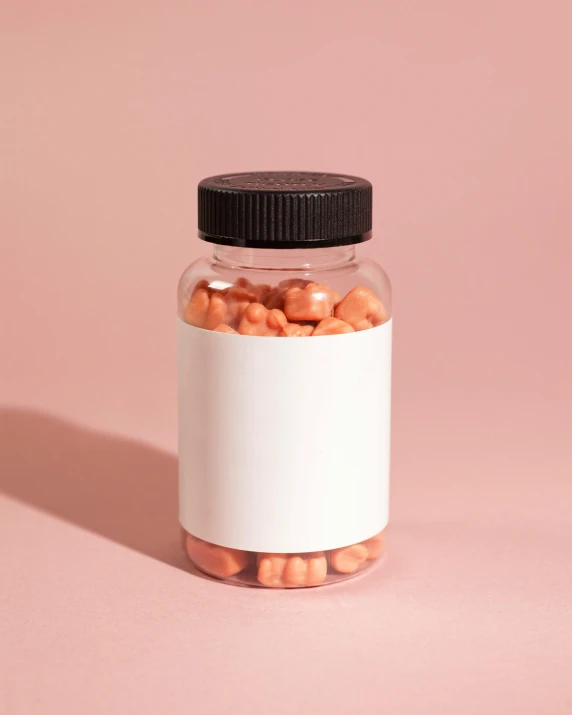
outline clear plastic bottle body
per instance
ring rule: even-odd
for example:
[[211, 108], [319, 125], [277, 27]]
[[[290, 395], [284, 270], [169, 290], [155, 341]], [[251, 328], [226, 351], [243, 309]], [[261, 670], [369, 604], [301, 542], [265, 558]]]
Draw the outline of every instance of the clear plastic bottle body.
[[[178, 293], [178, 314], [181, 321], [203, 329], [237, 333], [227, 339], [240, 340], [240, 335], [261, 335], [278, 337], [324, 335], [324, 345], [328, 345], [327, 336], [349, 331], [356, 332], [386, 324], [391, 318], [391, 289], [388, 277], [379, 265], [368, 259], [357, 259], [355, 246], [307, 249], [267, 249], [215, 246], [212, 256], [199, 259], [187, 268], [180, 279]], [[238, 549], [230, 543], [213, 543], [183, 529], [182, 536], [184, 550], [196, 567], [213, 577], [238, 585], [286, 588], [316, 586], [344, 580], [360, 573], [378, 563], [385, 554], [385, 528], [360, 541], [321, 551], [280, 552]], [[325, 314], [301, 313], [302, 319], [292, 319], [292, 308], [285, 327], [280, 321], [280, 315], [289, 314], [287, 291], [295, 291], [302, 301], [305, 292], [312, 293], [312, 286], [319, 286], [316, 290], [332, 296], [331, 314], [326, 319]], [[343, 306], [354, 307], [351, 299], [354, 294], [374, 296], [380, 307], [375, 317], [365, 313], [352, 320], [354, 313]], [[269, 321], [250, 326], [246, 308], [253, 305], [264, 306]], [[197, 312], [190, 309], [200, 290], [206, 306], [197, 320]], [[213, 309], [213, 296], [219, 301], [224, 313], [208, 318]], [[238, 298], [229, 303], [231, 291], [237, 291]], [[271, 323], [273, 311], [278, 317], [278, 324]], [[224, 435], [221, 435], [221, 449], [224, 449]], [[296, 515], [292, 514], [292, 524], [296, 524]], [[265, 330], [259, 331], [257, 325], [263, 325]], [[223, 327], [215, 325], [221, 319]], [[288, 326], [293, 326], [293, 332], [288, 332]]]
[[389, 317], [392, 311], [390, 280], [380, 265], [367, 258], [358, 258], [355, 246], [308, 249], [279, 249], [237, 248], [225, 246], [215, 246], [212, 255], [203, 257], [191, 264], [182, 274], [178, 289], [178, 304], [179, 318], [184, 319], [186, 306], [195, 287], [206, 280], [209, 284], [232, 285], [243, 277], [254, 284], [265, 284], [274, 287], [283, 281], [298, 279], [326, 285], [344, 295], [357, 286], [362, 286], [371, 290], [379, 297]]

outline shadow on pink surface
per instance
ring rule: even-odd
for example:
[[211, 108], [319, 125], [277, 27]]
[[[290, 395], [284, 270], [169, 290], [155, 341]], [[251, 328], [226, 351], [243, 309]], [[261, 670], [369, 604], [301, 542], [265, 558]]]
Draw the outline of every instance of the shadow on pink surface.
[[0, 491], [6, 494], [167, 564], [182, 569], [191, 570], [181, 550], [177, 515], [177, 461], [175, 456], [139, 442], [89, 430], [46, 414], [18, 409], [0, 409]]

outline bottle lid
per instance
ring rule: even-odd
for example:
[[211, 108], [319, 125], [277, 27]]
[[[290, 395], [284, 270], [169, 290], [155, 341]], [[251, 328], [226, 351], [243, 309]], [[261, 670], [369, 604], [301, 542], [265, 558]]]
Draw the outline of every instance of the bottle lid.
[[214, 176], [201, 181], [198, 188], [198, 225], [200, 238], [208, 242], [230, 246], [279, 249], [327, 247], [356, 244], [371, 239], [372, 215], [372, 185], [366, 179], [340, 174], [305, 172], [254, 172]]

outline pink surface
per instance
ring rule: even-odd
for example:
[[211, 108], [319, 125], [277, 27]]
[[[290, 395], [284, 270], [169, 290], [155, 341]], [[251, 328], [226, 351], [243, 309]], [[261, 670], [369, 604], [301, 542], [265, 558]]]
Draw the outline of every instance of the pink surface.
[[[90, 7], [58, 0], [46, 5], [24, 1], [0, 9], [1, 184], [0, 341], [0, 715], [132, 713], [345, 713], [563, 715], [572, 711], [572, 499], [571, 172], [570, 32], [572, 8], [568, 2], [523, 3], [507, 0], [474, 3], [302, 2], [103, 2]], [[195, 183], [207, 174], [262, 168], [336, 170], [365, 176], [375, 183], [375, 240], [364, 250], [385, 265], [395, 285], [393, 510], [387, 566], [358, 581], [301, 594], [227, 588], [188, 572], [177, 543], [175, 475], [175, 288], [179, 273], [206, 248], [195, 239]]]

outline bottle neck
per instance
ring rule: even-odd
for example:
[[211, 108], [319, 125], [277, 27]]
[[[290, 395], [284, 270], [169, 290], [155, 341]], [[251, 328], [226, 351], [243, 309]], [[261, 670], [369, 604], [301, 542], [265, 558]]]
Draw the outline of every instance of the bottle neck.
[[337, 268], [349, 264], [355, 260], [355, 246], [349, 246], [307, 249], [261, 249], [243, 248], [215, 245], [213, 256], [215, 262], [223, 267], [237, 269], [295, 271], [327, 270]]

